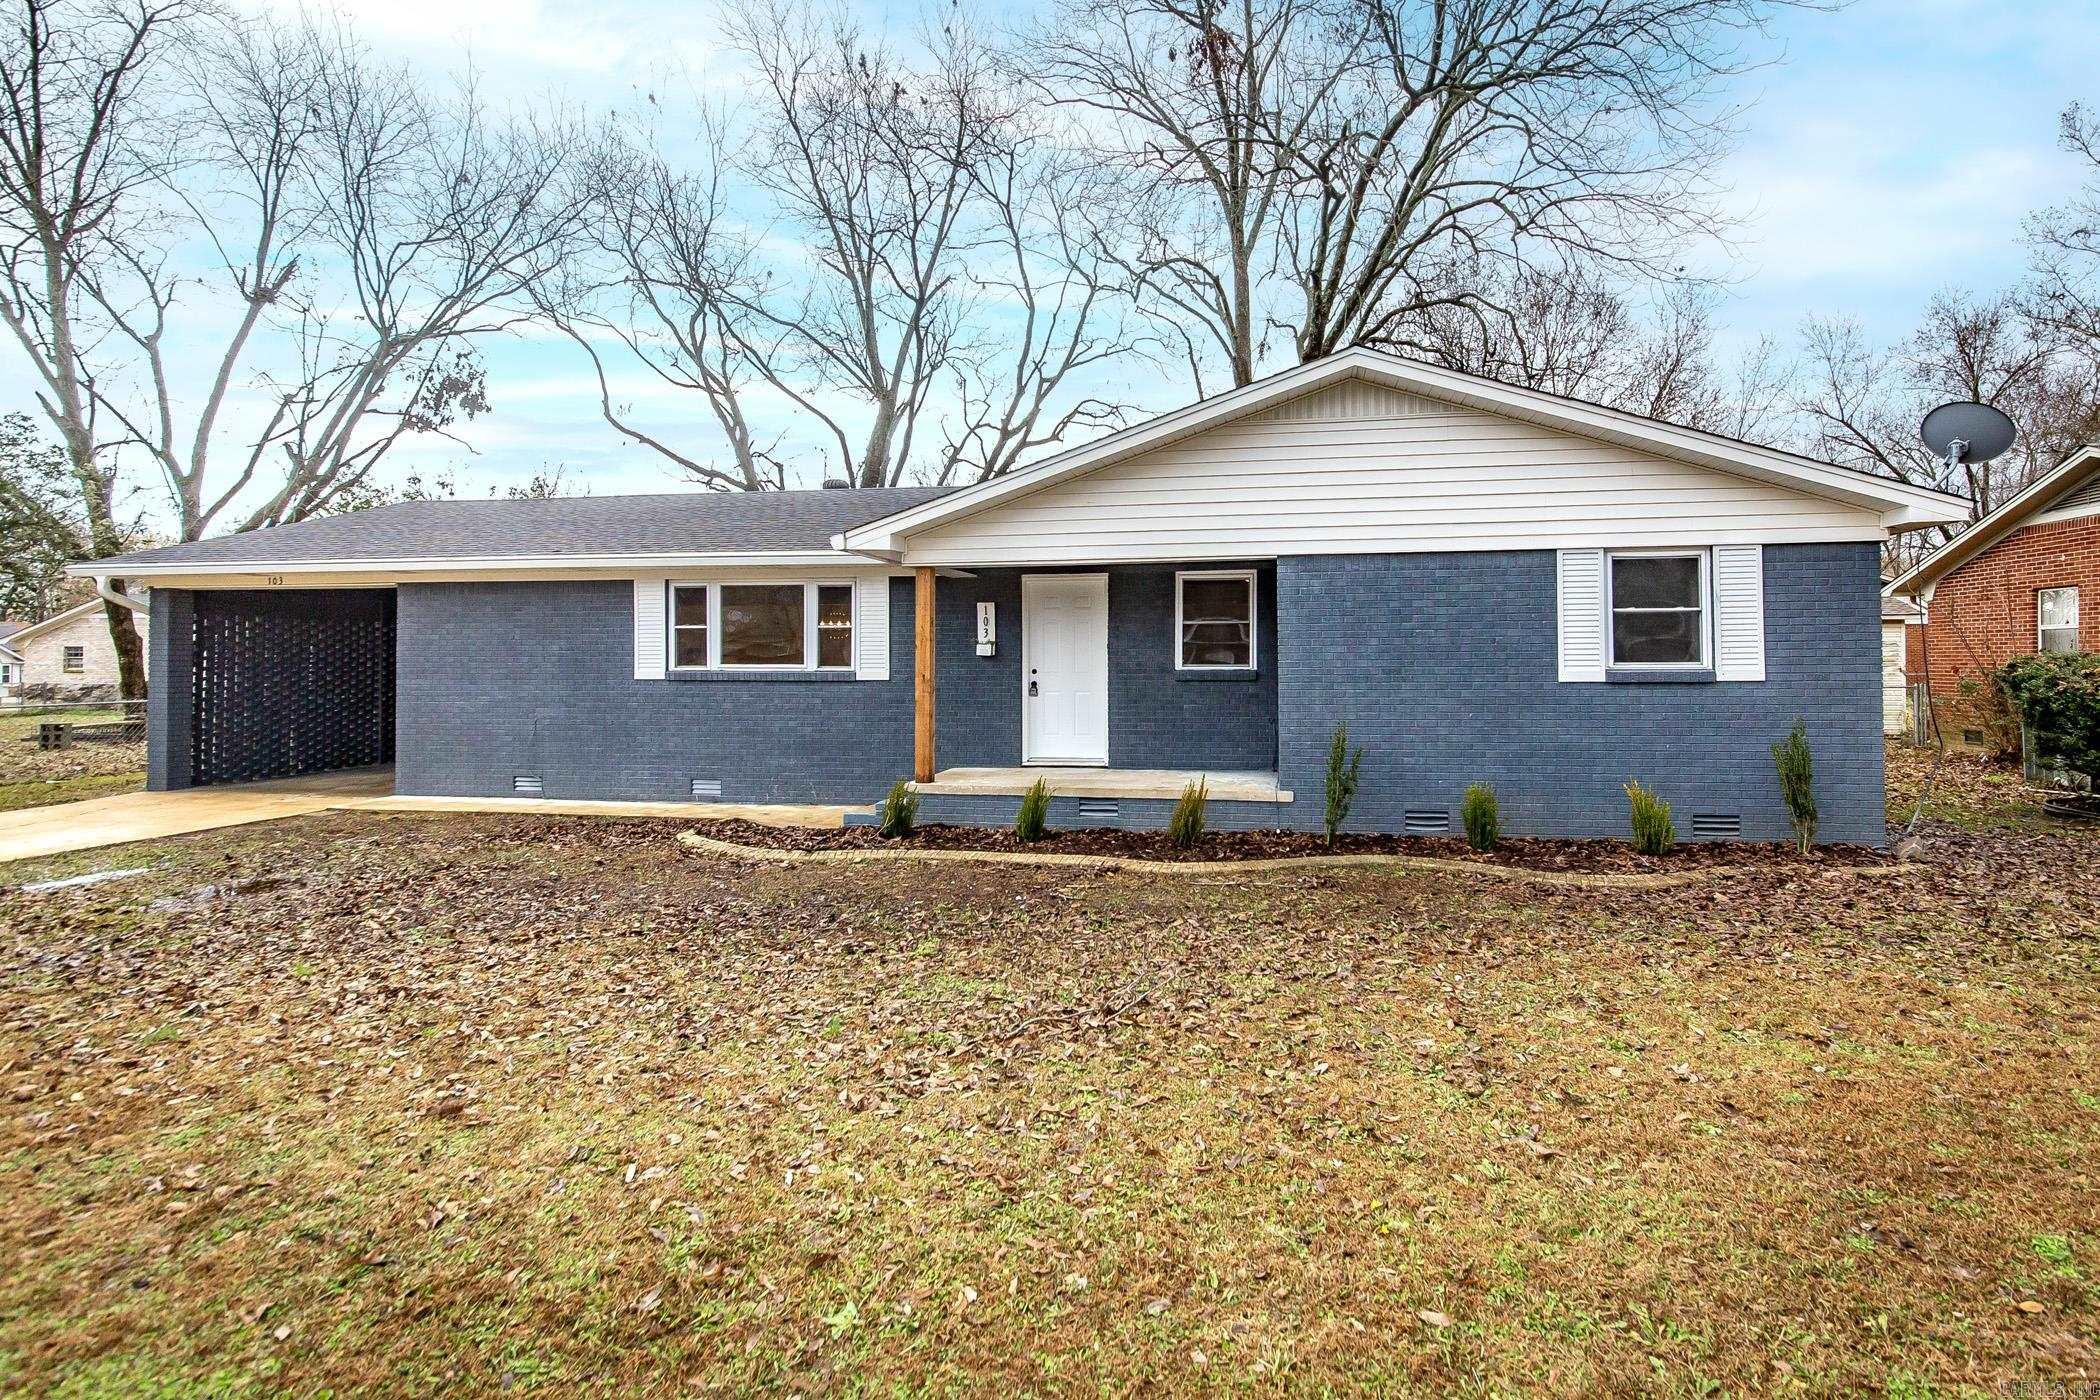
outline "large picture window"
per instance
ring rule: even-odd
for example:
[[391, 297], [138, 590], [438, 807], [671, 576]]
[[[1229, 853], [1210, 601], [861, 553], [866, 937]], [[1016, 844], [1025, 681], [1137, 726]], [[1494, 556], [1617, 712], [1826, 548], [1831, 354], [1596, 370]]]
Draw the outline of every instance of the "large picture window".
[[1256, 665], [1256, 574], [1252, 571], [1177, 573], [1177, 668], [1187, 670], [1222, 669], [1249, 669]]
[[2037, 590], [2038, 628], [2037, 650], [2044, 652], [2074, 652], [2080, 649], [2080, 601], [2078, 587], [2058, 587]]
[[1705, 551], [1642, 551], [1611, 554], [1608, 571], [1611, 666], [1627, 668], [1700, 668], [1708, 665], [1709, 607], [1708, 565]]
[[675, 583], [671, 585], [671, 669], [685, 671], [710, 669], [851, 670], [854, 666], [854, 587], [851, 583], [770, 582], [762, 583]]

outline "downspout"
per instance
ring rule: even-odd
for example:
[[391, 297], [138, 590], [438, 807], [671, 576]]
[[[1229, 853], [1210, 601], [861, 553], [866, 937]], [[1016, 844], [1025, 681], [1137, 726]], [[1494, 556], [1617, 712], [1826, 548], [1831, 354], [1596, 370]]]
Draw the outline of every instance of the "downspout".
[[110, 585], [111, 575], [97, 574], [93, 579], [98, 596], [106, 601], [121, 604], [137, 614], [148, 615], [149, 609], [127, 593]]

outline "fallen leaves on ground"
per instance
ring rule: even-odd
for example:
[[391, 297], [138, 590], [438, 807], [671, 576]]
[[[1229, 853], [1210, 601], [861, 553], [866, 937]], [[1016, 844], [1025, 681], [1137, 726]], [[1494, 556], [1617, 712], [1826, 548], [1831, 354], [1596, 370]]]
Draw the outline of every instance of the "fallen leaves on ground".
[[17, 867], [14, 880], [150, 863], [128, 880], [0, 899], [0, 1386], [23, 1391], [590, 1391], [1240, 1387], [1294, 1391], [1948, 1390], [2100, 1376], [2100, 1206], [2090, 1164], [2100, 1139], [2100, 842], [2075, 834], [1934, 826], [1918, 870], [1874, 883], [1793, 867], [1664, 891], [1528, 888], [1477, 877], [1349, 870], [1178, 879], [1004, 867], [780, 867], [707, 858], [676, 843], [677, 823], [332, 814]]

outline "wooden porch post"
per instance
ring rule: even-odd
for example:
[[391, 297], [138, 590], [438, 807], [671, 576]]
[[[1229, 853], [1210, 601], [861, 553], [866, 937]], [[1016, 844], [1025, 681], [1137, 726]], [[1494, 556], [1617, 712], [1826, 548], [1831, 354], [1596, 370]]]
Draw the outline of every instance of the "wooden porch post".
[[917, 782], [931, 782], [935, 774], [935, 684], [936, 680], [935, 639], [936, 586], [934, 569], [920, 566], [915, 573], [915, 700], [914, 777]]

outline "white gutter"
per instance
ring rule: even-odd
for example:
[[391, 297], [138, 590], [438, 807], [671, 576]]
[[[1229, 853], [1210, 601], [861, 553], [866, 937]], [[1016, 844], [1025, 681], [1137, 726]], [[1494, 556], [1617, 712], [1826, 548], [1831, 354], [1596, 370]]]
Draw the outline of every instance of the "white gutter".
[[[575, 572], [597, 570], [611, 573], [734, 567], [829, 567], [880, 564], [882, 560], [849, 553], [804, 551], [800, 552], [764, 552], [595, 555], [587, 554], [490, 556], [450, 558], [411, 558], [143, 562], [123, 568], [123, 578], [143, 580], [158, 577], [238, 576], [355, 573], [400, 574], [511, 571]], [[75, 565], [67, 572], [84, 576], [88, 569]]]
[[136, 614], [147, 615], [149, 609], [123, 591], [112, 588], [110, 581], [111, 575], [98, 574], [93, 577], [97, 594], [106, 601], [118, 603], [128, 608]]

